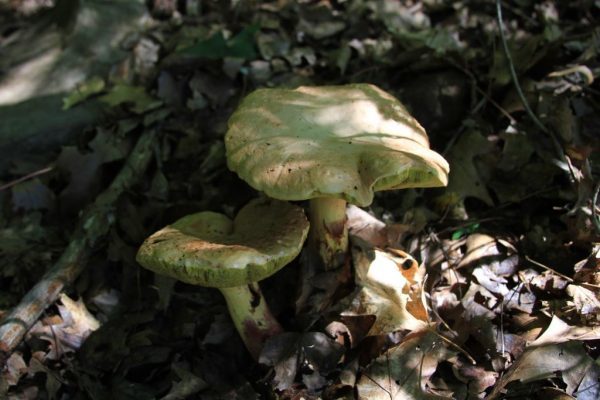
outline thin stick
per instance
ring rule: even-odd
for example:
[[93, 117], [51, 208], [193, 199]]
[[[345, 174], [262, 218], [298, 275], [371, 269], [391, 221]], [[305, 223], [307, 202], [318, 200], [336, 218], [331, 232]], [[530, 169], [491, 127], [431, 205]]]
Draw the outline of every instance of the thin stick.
[[540, 121], [531, 108], [520, 86], [508, 44], [504, 30], [504, 26], [502, 12], [501, 0], [496, 0], [497, 21], [499, 27], [499, 31], [504, 53], [507, 60], [510, 73], [512, 80], [518, 95], [527, 113], [537, 127], [543, 132], [549, 135], [561, 161], [565, 162], [567, 164], [572, 182], [577, 182], [575, 174], [569, 161], [566, 156], [564, 151], [554, 132], [550, 130]]
[[583, 287], [588, 287], [592, 289], [600, 289], [600, 285], [598, 285], [582, 282], [575, 282], [574, 279], [555, 270], [539, 262], [532, 259], [526, 255], [525, 258], [526, 260], [535, 265], [559, 276], [571, 283], [576, 284]]
[[550, 133], [544, 125], [537, 117], [531, 108], [520, 86], [510, 51], [509, 49], [504, 30], [504, 25], [502, 15], [501, 0], [496, 0], [497, 12], [497, 18], [500, 36], [505, 56], [507, 59], [509, 69], [512, 80], [518, 95], [527, 113], [539, 129], [546, 133]]
[[53, 166], [49, 166], [42, 169], [38, 170], [12, 181], [0, 186], [0, 191], [2, 191], [12, 187], [18, 184], [28, 180], [47, 173], [53, 170], [54, 168]]
[[600, 183], [599, 181], [595, 188], [592, 199], [592, 220], [597, 234], [600, 235], [600, 219], [597, 213], [597, 206], [596, 206], [598, 198], [598, 195], [600, 191]]
[[92, 247], [107, 234], [114, 221], [113, 214], [114, 204], [123, 192], [129, 189], [140, 177], [147, 167], [152, 157], [157, 130], [152, 129], [143, 134], [130, 154], [125, 164], [108, 188], [99, 195], [94, 202], [83, 211], [71, 241], [61, 256], [36, 285], [25, 295], [21, 301], [3, 320], [0, 324], [0, 368], [4, 365], [5, 361], [21, 342], [25, 334], [38, 319], [44, 310], [56, 301], [63, 288], [74, 281], [84, 268]]

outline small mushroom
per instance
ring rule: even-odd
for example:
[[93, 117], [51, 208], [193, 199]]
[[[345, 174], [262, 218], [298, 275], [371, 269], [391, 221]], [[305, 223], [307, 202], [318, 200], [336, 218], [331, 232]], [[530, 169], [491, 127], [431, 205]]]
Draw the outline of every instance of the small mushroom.
[[302, 208], [288, 203], [271, 199], [256, 199], [241, 209], [233, 221], [226, 216], [215, 212], [201, 212], [184, 217], [155, 233], [145, 240], [137, 254], [137, 261], [143, 266], [157, 273], [169, 276], [190, 284], [218, 288], [225, 298], [233, 322], [250, 353], [257, 360], [264, 343], [268, 338], [284, 331], [270, 311], [257, 283], [275, 273], [298, 255], [308, 234], [309, 224]]
[[276, 199], [285, 200], [310, 200], [311, 240], [318, 250], [326, 268], [335, 268], [347, 254], [348, 239], [345, 210], [347, 202], [360, 206], [370, 206], [375, 191], [417, 187], [446, 186], [449, 167], [445, 159], [430, 149], [426, 132], [397, 99], [374, 85], [366, 84], [351, 84], [341, 86], [301, 87], [294, 89], [258, 89], [245, 98], [230, 119], [225, 139], [228, 166], [253, 187]]

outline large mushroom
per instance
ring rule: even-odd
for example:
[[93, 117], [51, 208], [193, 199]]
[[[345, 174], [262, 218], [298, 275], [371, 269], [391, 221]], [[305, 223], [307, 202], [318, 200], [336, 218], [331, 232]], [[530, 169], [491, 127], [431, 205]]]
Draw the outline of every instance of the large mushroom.
[[225, 139], [228, 166], [253, 187], [276, 199], [285, 200], [310, 200], [311, 240], [321, 256], [326, 268], [331, 269], [339, 265], [347, 253], [348, 239], [345, 210], [347, 202], [360, 206], [370, 206], [375, 191], [417, 187], [446, 186], [449, 167], [445, 159], [430, 149], [427, 135], [421, 126], [393, 96], [371, 84], [350, 84], [341, 86], [301, 87], [294, 89], [258, 89], [244, 99], [230, 119]]
[[202, 212], [186, 216], [155, 233], [145, 240], [137, 254], [137, 261], [143, 266], [157, 273], [169, 276], [190, 284], [218, 288], [224, 296], [234, 324], [251, 355], [257, 360], [264, 343], [268, 338], [284, 331], [270, 311], [257, 282], [272, 275], [298, 255], [308, 234], [309, 224], [301, 208], [286, 202], [269, 199], [257, 199], [242, 208], [233, 221], [223, 214], [212, 212]]

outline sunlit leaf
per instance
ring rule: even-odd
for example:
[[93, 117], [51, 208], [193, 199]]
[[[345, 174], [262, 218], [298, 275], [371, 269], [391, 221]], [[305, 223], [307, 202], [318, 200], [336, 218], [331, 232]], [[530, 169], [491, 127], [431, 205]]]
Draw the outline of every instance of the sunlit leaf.
[[448, 399], [452, 397], [433, 394], [427, 387], [428, 380], [436, 370], [439, 362], [448, 358], [452, 355], [441, 338], [432, 332], [422, 331], [408, 336], [397, 346], [386, 352], [375, 360], [363, 373], [357, 384], [358, 398], [362, 400], [427, 400]]
[[105, 86], [105, 82], [101, 77], [95, 76], [84, 82], [79, 85], [65, 97], [63, 99], [63, 110], [66, 110], [74, 106], [87, 99], [93, 95], [98, 93], [104, 90]]
[[136, 113], [142, 113], [156, 107], [162, 103], [149, 95], [144, 87], [138, 86], [132, 86], [124, 84], [117, 84], [105, 95], [99, 98], [100, 100], [106, 103], [110, 106], [113, 107], [124, 104], [128, 104], [131, 105], [131, 110]]
[[402, 258], [377, 249], [359, 249], [355, 247], [353, 251], [353, 260], [356, 273], [357, 286], [360, 288], [352, 300], [350, 307], [342, 312], [342, 315], [373, 315], [376, 319], [368, 334], [373, 335], [379, 335], [391, 333], [398, 330], [418, 330], [426, 327], [426, 313], [423, 307], [419, 293], [419, 285], [410, 281], [418, 268], [416, 262], [408, 255]]

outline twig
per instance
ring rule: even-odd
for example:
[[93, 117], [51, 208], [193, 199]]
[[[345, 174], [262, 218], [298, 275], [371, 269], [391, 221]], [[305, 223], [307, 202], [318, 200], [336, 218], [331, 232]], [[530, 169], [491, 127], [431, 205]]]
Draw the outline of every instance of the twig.
[[464, 349], [462, 347], [455, 343], [450, 339], [446, 337], [432, 329], [430, 329], [430, 332], [434, 333], [436, 335], [441, 339], [455, 348], [465, 356], [469, 361], [472, 365], [476, 365], [477, 363], [475, 359]]
[[600, 235], [600, 219], [597, 212], [597, 203], [598, 195], [600, 191], [600, 181], [599, 181], [596, 186], [593, 194], [592, 201], [592, 218], [595, 229], [597, 234]]
[[18, 184], [28, 180], [47, 173], [53, 170], [55, 168], [52, 166], [48, 166], [48, 167], [38, 170], [12, 181], [0, 186], [0, 191], [2, 191], [10, 188]]
[[575, 282], [574, 279], [555, 270], [539, 262], [532, 259], [526, 255], [525, 258], [526, 260], [535, 265], [559, 276], [571, 283], [576, 284], [583, 287], [588, 287], [595, 290], [600, 289], [600, 285], [598, 285], [582, 282]]
[[473, 88], [483, 96], [487, 102], [491, 104], [501, 113], [513, 124], [517, 123], [516, 122], [515, 118], [491, 97], [487, 92], [480, 88], [477, 84], [477, 79], [473, 73], [455, 61], [449, 58], [447, 61], [454, 67], [466, 75], [470, 78], [472, 82]]
[[19, 344], [26, 333], [37, 320], [45, 309], [55, 302], [65, 286], [73, 282], [84, 268], [92, 248], [98, 241], [106, 235], [114, 221], [113, 211], [115, 203], [122, 193], [130, 188], [144, 172], [152, 158], [155, 139], [158, 130], [152, 129], [143, 134], [130, 154], [125, 164], [108, 188], [101, 193], [92, 204], [83, 211], [74, 233], [74, 237], [55, 264], [49, 269], [38, 283], [23, 297], [21, 301], [3, 320], [0, 324], [0, 369], [4, 364], [6, 359]]
[[502, 11], [501, 0], [496, 0], [497, 19], [501, 41], [503, 46], [503, 50], [507, 61], [511, 77], [512, 80], [518, 95], [527, 113], [537, 127], [543, 132], [549, 135], [561, 161], [565, 162], [569, 169], [570, 176], [572, 183], [577, 182], [577, 180], [571, 164], [568, 160], [554, 132], [546, 127], [537, 117], [531, 108], [525, 96], [519, 83], [517, 75], [509, 48], [504, 30], [504, 25], [502, 15]]
[[505, 56], [507, 60], [510, 73], [512, 80], [518, 95], [527, 113], [539, 129], [546, 133], [550, 132], [541, 121], [537, 117], [531, 108], [520, 86], [510, 51], [509, 49], [504, 30], [504, 25], [502, 15], [501, 0], [496, 0], [497, 14], [497, 18], [500, 36]]

